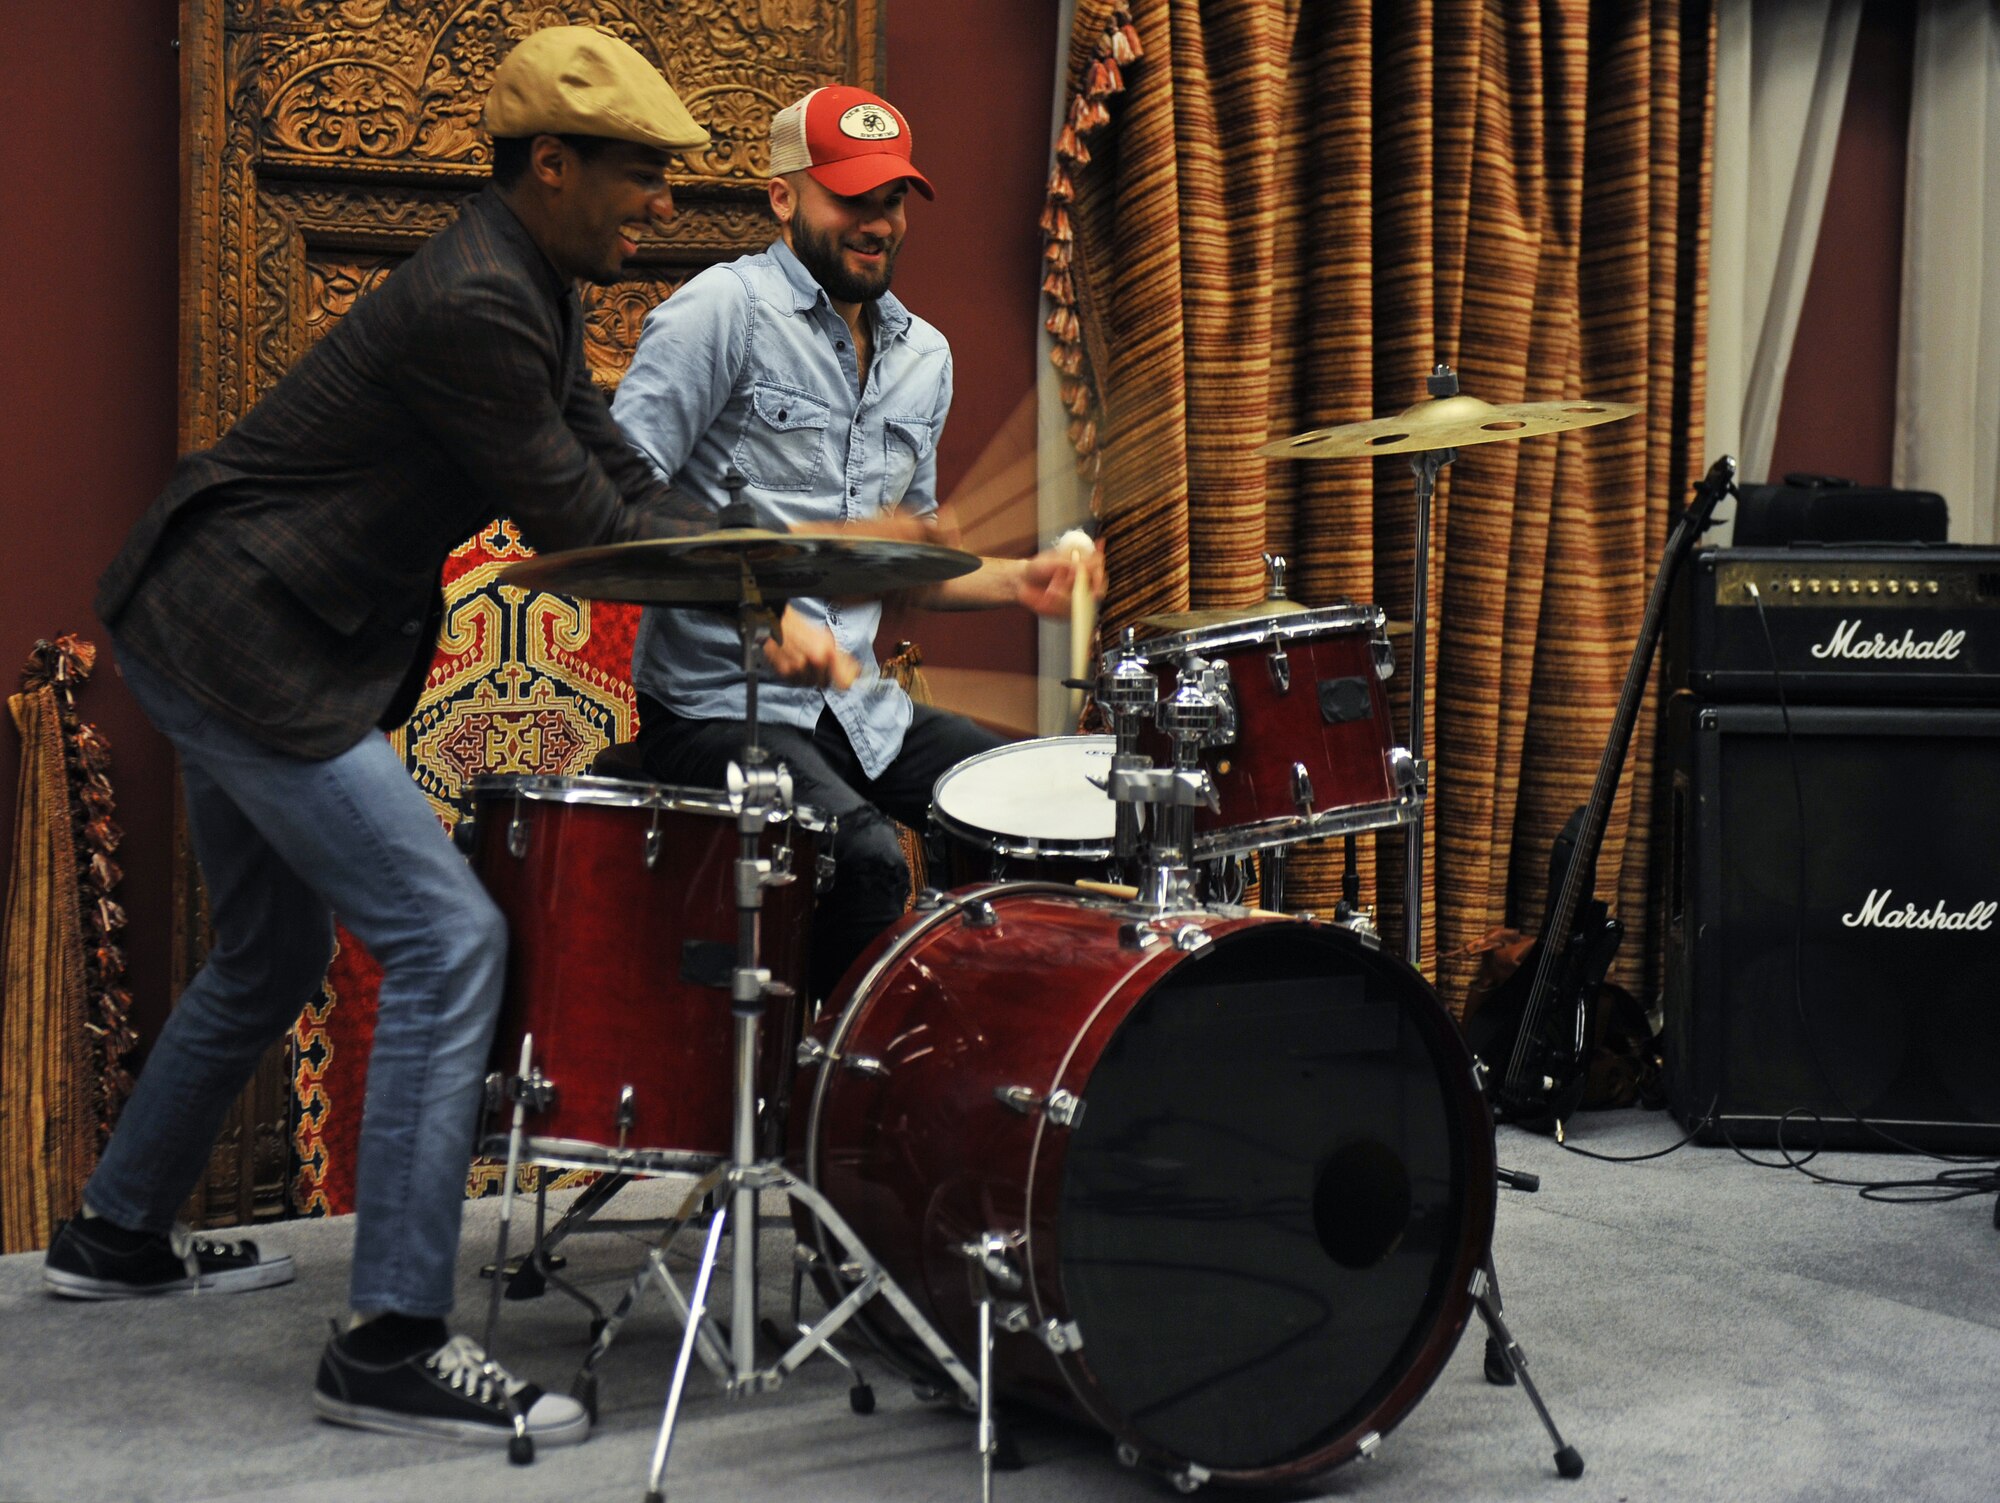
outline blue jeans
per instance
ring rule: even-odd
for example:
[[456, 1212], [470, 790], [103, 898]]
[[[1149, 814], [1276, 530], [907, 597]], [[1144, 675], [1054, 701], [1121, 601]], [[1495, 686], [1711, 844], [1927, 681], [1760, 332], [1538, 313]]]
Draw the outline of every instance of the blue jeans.
[[207, 889], [215, 945], [167, 1019], [83, 1198], [93, 1211], [131, 1229], [165, 1231], [203, 1172], [225, 1114], [268, 1047], [286, 1032], [319, 987], [332, 952], [335, 916], [364, 943], [383, 971], [359, 1142], [351, 1303], [358, 1310], [440, 1317], [449, 1311], [465, 1189], [504, 976], [505, 922], [383, 735], [371, 733], [343, 754], [318, 762], [270, 751], [227, 725], [128, 651], [120, 651], [121, 673], [140, 704], [180, 754], [190, 831]]

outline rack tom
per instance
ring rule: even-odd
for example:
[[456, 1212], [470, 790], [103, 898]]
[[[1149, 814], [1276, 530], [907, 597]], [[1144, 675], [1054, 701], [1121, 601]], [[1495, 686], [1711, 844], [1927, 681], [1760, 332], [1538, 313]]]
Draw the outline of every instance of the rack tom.
[[[1106, 655], [1104, 671], [1130, 652], [1154, 669], [1163, 698], [1172, 695], [1181, 666], [1195, 659], [1211, 667], [1221, 698], [1219, 724], [1203, 737], [1202, 759], [1218, 796], [1219, 810], [1197, 809], [1193, 857], [1203, 860], [1404, 824], [1422, 810], [1423, 790], [1416, 762], [1395, 740], [1384, 683], [1395, 662], [1380, 606], [1353, 604], [1258, 616], [1154, 636]], [[1166, 735], [1148, 726], [1140, 746], [1163, 767], [1173, 759]]]

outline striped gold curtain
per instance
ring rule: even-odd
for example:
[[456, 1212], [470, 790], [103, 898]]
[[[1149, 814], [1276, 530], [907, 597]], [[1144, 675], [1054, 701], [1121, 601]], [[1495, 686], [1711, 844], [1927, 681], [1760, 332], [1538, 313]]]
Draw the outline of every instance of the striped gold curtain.
[[[1590, 792], [1668, 522], [1700, 466], [1713, 0], [1378, 0], [1129, 0], [1130, 22], [1144, 45], [1074, 181], [1074, 283], [1090, 380], [1111, 587], [1107, 629], [1154, 612], [1255, 603], [1266, 549], [1293, 559], [1293, 595], [1312, 605], [1352, 596], [1407, 618], [1413, 589], [1413, 480], [1407, 461], [1261, 461], [1253, 451], [1270, 436], [1394, 412], [1420, 399], [1434, 361], [1454, 366], [1467, 393], [1498, 403], [1589, 397], [1643, 404], [1644, 416], [1575, 434], [1467, 448], [1441, 479], [1433, 516], [1426, 953], [1448, 1000], [1461, 997], [1470, 963], [1452, 954], [1500, 922], [1540, 923], [1550, 839]], [[1600, 886], [1635, 936], [1650, 936], [1652, 707], [1642, 719], [1602, 851]], [[1072, 42], [1073, 86], [1083, 90], [1120, 5], [1080, 0]], [[1365, 854], [1391, 943], [1400, 943], [1400, 835]], [[1300, 903], [1329, 907], [1336, 873], [1322, 852], [1293, 877]], [[1658, 946], [1633, 940], [1619, 960], [1619, 979], [1650, 991]]]

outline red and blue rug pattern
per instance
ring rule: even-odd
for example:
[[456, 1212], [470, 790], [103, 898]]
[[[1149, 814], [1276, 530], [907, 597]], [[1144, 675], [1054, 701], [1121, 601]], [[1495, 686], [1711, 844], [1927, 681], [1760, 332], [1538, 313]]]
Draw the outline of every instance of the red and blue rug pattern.
[[[422, 698], [409, 723], [390, 738], [448, 830], [468, 807], [470, 782], [482, 774], [580, 774], [606, 745], [632, 738], [636, 723], [629, 668], [638, 612], [634, 607], [577, 600], [500, 584], [496, 576], [510, 564], [533, 555], [511, 523], [501, 521], [453, 551], [444, 567], [445, 616]], [[379, 967], [343, 928], [319, 998], [295, 1024], [294, 1211], [301, 1216], [340, 1214], [353, 1210], [355, 1151], [362, 1114], [367, 1058], [375, 1024]], [[476, 1195], [497, 1190], [503, 1167], [475, 1160], [467, 1191]]]

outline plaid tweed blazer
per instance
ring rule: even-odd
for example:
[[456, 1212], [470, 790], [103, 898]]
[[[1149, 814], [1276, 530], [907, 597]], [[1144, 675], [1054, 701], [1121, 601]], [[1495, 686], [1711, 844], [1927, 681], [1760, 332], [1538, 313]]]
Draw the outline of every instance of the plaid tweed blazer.
[[184, 457], [101, 580], [95, 608], [121, 644], [248, 736], [278, 751], [314, 760], [342, 753], [378, 724], [398, 724], [409, 712], [434, 648], [442, 564], [452, 548], [502, 514], [540, 551], [712, 530], [716, 514], [666, 487], [626, 442], [586, 369], [579, 298], [492, 187], [349, 312], [216, 446]]

